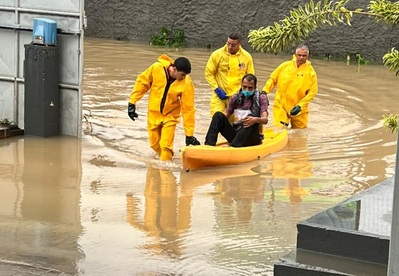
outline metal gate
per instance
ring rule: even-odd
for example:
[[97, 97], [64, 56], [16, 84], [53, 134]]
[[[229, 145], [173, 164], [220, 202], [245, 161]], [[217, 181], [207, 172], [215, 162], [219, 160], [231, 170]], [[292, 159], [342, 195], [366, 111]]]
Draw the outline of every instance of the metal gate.
[[81, 137], [83, 62], [83, 45], [84, 29], [86, 25], [86, 20], [84, 12], [84, 0], [62, 0], [58, 1], [48, 0], [0, 0], [0, 119], [7, 118], [17, 123], [20, 128], [24, 128], [24, 50], [24, 45], [32, 42], [33, 18], [45, 18], [53, 20], [57, 23], [57, 45], [59, 49], [59, 63], [60, 123], [60, 134]]

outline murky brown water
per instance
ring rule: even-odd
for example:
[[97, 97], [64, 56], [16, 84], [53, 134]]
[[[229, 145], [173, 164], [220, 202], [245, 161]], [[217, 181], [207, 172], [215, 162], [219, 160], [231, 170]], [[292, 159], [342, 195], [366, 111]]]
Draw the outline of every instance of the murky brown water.
[[[70, 137], [56, 137], [45, 139], [30, 137], [19, 137], [0, 139], [0, 228], [1, 233], [0, 268], [29, 272], [33, 275], [63, 274], [90, 275], [272, 275], [273, 263], [295, 247], [297, 223], [393, 175], [397, 136], [391, 134], [382, 127], [381, 114], [397, 113], [399, 105], [396, 94], [399, 89], [399, 79], [382, 66], [362, 66], [322, 60], [311, 60], [318, 74], [320, 90], [311, 106], [309, 129], [289, 131], [289, 144], [283, 151], [258, 161], [236, 166], [215, 168], [201, 171], [181, 172], [177, 151], [184, 143], [184, 134], [180, 124], [175, 139], [176, 158], [168, 164], [157, 161], [147, 142], [146, 119], [147, 96], [137, 104], [140, 119], [132, 123], [126, 113], [127, 100], [137, 74], [151, 64], [166, 49], [121, 42], [86, 38], [84, 80], [84, 134], [81, 140]], [[184, 49], [176, 51], [166, 51], [174, 58], [181, 55], [189, 57], [193, 67], [192, 77], [196, 87], [197, 126], [195, 135], [203, 142], [209, 121], [209, 89], [204, 78], [204, 66], [211, 51], [204, 49]], [[281, 62], [291, 57], [255, 54], [253, 58], [261, 87], [273, 69]]]

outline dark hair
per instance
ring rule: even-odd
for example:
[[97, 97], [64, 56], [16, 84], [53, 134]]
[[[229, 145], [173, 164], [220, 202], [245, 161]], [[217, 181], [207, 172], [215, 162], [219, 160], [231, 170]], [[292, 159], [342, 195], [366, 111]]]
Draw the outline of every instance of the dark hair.
[[229, 36], [229, 38], [233, 40], [238, 40], [236, 41], [240, 42], [242, 41], [242, 37], [241, 34], [237, 33], [231, 33]]
[[257, 77], [255, 75], [251, 74], [247, 74], [243, 76], [242, 81], [245, 79], [250, 82], [250, 81], [254, 81], [255, 87], [257, 84]]
[[174, 62], [174, 67], [178, 70], [176, 71], [187, 73], [185, 74], [190, 74], [191, 72], [191, 64], [189, 60], [187, 58], [183, 57], [178, 57]]

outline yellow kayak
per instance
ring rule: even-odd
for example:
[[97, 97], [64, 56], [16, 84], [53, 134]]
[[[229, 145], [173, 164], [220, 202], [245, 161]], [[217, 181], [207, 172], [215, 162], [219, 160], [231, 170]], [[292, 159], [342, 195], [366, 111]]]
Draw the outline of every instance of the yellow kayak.
[[262, 140], [262, 144], [254, 146], [244, 147], [230, 147], [227, 142], [219, 143], [215, 146], [200, 145], [198, 146], [184, 146], [180, 151], [180, 156], [182, 168], [187, 171], [205, 167], [225, 165], [233, 165], [251, 161], [262, 158], [267, 155], [277, 152], [284, 148], [288, 142], [288, 134], [286, 129], [279, 128], [277, 129], [269, 128], [264, 130], [264, 139]]

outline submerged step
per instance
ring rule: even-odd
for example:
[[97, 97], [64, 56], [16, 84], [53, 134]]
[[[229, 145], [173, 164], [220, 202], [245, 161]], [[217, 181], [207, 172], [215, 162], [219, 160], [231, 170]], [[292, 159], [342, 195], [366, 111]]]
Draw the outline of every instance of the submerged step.
[[325, 276], [357, 275], [368, 276], [372, 276], [387, 275], [387, 266], [379, 264], [372, 263], [325, 254], [305, 250], [297, 249], [280, 259], [274, 266], [274, 276], [312, 276], [316, 275]]

